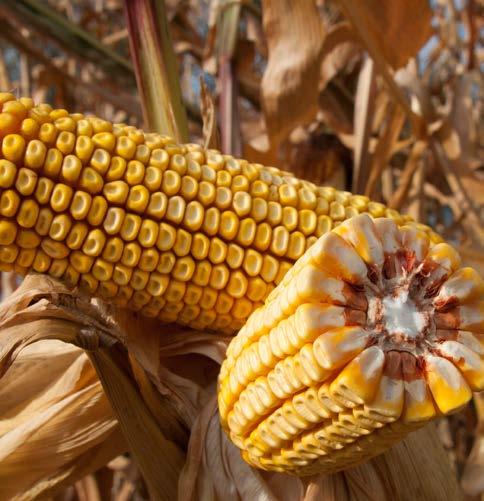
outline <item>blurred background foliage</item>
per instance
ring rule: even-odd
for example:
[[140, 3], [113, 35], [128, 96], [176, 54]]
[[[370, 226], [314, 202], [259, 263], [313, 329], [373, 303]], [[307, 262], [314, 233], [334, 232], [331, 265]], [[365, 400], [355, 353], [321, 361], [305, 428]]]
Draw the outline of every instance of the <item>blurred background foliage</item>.
[[[383, 2], [376, 0], [322, 0], [293, 2], [285, 0], [165, 0], [166, 14], [178, 66], [183, 102], [188, 118], [190, 140], [221, 148], [222, 152], [287, 169], [314, 182], [365, 194], [434, 227], [446, 239], [458, 246], [467, 263], [484, 272], [484, 112], [484, 3], [480, 0], [414, 0]], [[150, 110], [139, 96], [136, 84], [136, 58], [132, 58], [124, 6], [143, 2], [124, 0], [0, 0], [0, 89], [46, 101], [57, 107], [99, 115], [115, 122], [124, 122], [149, 129], [155, 126]], [[134, 465], [122, 456], [95, 478], [91, 476], [64, 493], [64, 499], [102, 499], [103, 482], [112, 487], [117, 481], [117, 500], [144, 497]], [[473, 442], [478, 413], [471, 408], [440, 424], [440, 432], [456, 470], [461, 476]], [[482, 488], [483, 447], [476, 444], [471, 460], [482, 467], [463, 477], [473, 493]], [[15, 277], [2, 274], [3, 295], [15, 288]]]

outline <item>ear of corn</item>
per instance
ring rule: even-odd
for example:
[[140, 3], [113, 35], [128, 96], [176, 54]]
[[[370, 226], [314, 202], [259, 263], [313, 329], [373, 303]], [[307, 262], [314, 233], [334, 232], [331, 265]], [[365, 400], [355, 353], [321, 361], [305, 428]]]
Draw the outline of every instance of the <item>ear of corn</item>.
[[24, 274], [31, 270], [60, 278], [88, 293], [160, 320], [229, 333], [240, 331], [230, 346], [220, 374], [219, 407], [223, 425], [251, 465], [301, 474], [341, 469], [380, 452], [402, 436], [436, 416], [460, 408], [470, 398], [470, 391], [482, 389], [483, 282], [474, 270], [460, 267], [457, 254], [428, 228], [364, 197], [298, 180], [289, 173], [240, 160], [192, 144], [178, 145], [170, 137], [145, 133], [133, 127], [68, 112], [0, 92], [0, 268]]
[[169, 322], [178, 322], [202, 329], [208, 328], [235, 333], [281, 280], [296, 260], [320, 237], [340, 222], [360, 212], [367, 211], [374, 216], [391, 216], [401, 224], [408, 219], [366, 198], [326, 187], [320, 188], [277, 169], [252, 164], [192, 144], [178, 145], [169, 137], [145, 133], [135, 128], [52, 108], [44, 104], [36, 106], [31, 100], [4, 93], [0, 95], [0, 263], [3, 270], [13, 269], [23, 274], [30, 270], [53, 275], [111, 302]]
[[321, 238], [301, 257], [269, 296], [264, 306], [253, 313], [229, 346], [219, 377], [219, 406], [222, 424], [249, 463], [262, 468], [304, 475], [341, 470], [376, 455], [413, 430], [438, 416], [456, 411], [468, 402], [474, 391], [484, 390], [484, 283], [473, 269], [460, 267], [459, 255], [446, 243], [433, 243], [427, 234], [412, 225], [397, 226], [390, 218], [373, 219], [364, 213], [349, 219]]

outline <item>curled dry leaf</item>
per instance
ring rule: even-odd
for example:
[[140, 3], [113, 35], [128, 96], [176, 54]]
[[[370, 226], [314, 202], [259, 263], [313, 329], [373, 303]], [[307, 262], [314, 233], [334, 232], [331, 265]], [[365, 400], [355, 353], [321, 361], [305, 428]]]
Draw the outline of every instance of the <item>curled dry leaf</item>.
[[349, 70], [361, 57], [361, 48], [356, 42], [355, 36], [349, 22], [341, 22], [332, 26], [328, 30], [322, 47], [319, 89], [323, 90], [331, 79], [344, 69]]
[[[320, 69], [320, 60], [325, 34], [325, 30], [315, 2], [291, 2], [287, 0], [263, 0], [263, 23], [268, 45], [268, 64], [262, 80], [261, 95], [268, 133], [271, 143], [279, 144], [294, 127], [306, 123], [315, 116], [318, 108], [318, 85]], [[281, 13], [290, 13], [290, 15], [281, 15]]]
[[[158, 500], [170, 500], [176, 497], [177, 478], [184, 459], [183, 453], [175, 443], [165, 437], [164, 432], [154, 418], [147, 404], [143, 399], [126, 369], [127, 363], [117, 341], [126, 337], [120, 333], [118, 326], [102, 314], [101, 310], [79, 295], [78, 291], [68, 289], [58, 281], [35, 275], [29, 275], [18, 290], [0, 306], [0, 376], [4, 374], [25, 348], [35, 342], [47, 339], [57, 339], [76, 344], [89, 351], [89, 356], [98, 374], [127, 443], [145, 478], [151, 495]], [[54, 425], [46, 418], [53, 442], [58, 443], [61, 437], [76, 444], [78, 439], [83, 442], [82, 431], [86, 425], [82, 420], [91, 406], [85, 401], [81, 401], [80, 410], [71, 416], [71, 432], [58, 425]], [[51, 406], [46, 412], [55, 413], [55, 406]], [[104, 456], [104, 463], [112, 458]], [[99, 390], [101, 394], [100, 382], [96, 381]], [[110, 412], [110, 420], [115, 420]], [[114, 450], [115, 455], [122, 451]], [[49, 481], [43, 477], [42, 482]]]
[[120, 435], [117, 423], [101, 385], [87, 356], [80, 348], [59, 341], [45, 340], [29, 346], [21, 352], [9, 371], [0, 381], [0, 473], [0, 499], [31, 499], [56, 487], [76, 481], [87, 472], [97, 469], [110, 459], [126, 450], [126, 444]]

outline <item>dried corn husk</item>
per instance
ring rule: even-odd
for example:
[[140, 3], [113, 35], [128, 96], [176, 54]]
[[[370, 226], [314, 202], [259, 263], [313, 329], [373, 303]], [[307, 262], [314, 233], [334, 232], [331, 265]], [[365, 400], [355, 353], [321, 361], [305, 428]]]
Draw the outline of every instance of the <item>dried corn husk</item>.
[[54, 340], [45, 340], [32, 345], [23, 350], [2, 381], [0, 388], [0, 471], [0, 499], [31, 499], [34, 494], [45, 494], [53, 485], [71, 483], [126, 450], [126, 445], [101, 385], [87, 356], [80, 348]]

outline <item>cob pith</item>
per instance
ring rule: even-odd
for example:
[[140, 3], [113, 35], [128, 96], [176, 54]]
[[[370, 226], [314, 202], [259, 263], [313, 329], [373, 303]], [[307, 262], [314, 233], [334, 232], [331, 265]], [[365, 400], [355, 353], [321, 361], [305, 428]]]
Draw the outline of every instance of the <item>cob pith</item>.
[[457, 410], [469, 400], [472, 390], [483, 389], [483, 282], [474, 270], [460, 267], [458, 255], [429, 228], [362, 196], [315, 185], [274, 168], [253, 164], [193, 144], [179, 145], [167, 136], [145, 133], [136, 128], [67, 112], [0, 92], [0, 267], [24, 274], [31, 270], [52, 275], [110, 302], [168, 322], [229, 333], [240, 331], [231, 343], [219, 377], [219, 406], [222, 423], [248, 462], [259, 467], [301, 474], [339, 470], [379, 453], [401, 437], [436, 416]]

